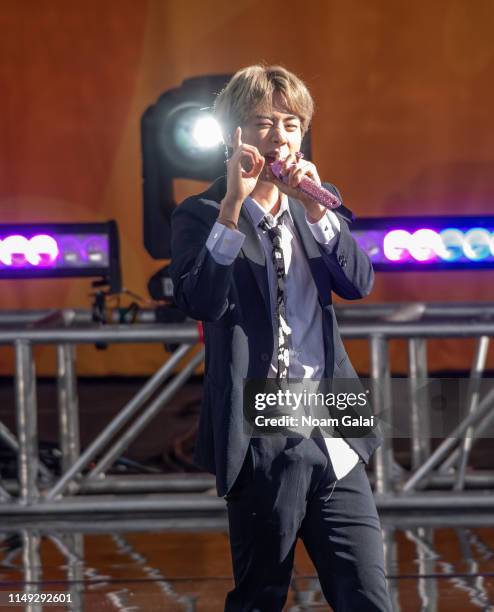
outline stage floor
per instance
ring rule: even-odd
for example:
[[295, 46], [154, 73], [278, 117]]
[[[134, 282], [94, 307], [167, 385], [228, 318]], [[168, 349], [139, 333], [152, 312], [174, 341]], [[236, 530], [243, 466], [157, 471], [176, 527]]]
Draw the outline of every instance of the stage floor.
[[[26, 607], [25, 610], [81, 610], [94, 612], [115, 610], [138, 611], [187, 611], [222, 612], [225, 594], [232, 586], [228, 535], [224, 517], [164, 520], [155, 517], [118, 519], [108, 516], [102, 519], [85, 517], [69, 521], [4, 524], [0, 533], [0, 610], [14, 610], [7, 602], [7, 593], [69, 593], [72, 601], [70, 608], [59, 605]], [[436, 527], [415, 525], [394, 525], [388, 516], [383, 520], [389, 585], [397, 612], [494, 610], [494, 527], [490, 517], [467, 517], [441, 518], [436, 515], [431, 518]], [[330, 610], [322, 597], [314, 569], [300, 541], [297, 548], [292, 584], [285, 610], [292, 612], [310, 610]]]

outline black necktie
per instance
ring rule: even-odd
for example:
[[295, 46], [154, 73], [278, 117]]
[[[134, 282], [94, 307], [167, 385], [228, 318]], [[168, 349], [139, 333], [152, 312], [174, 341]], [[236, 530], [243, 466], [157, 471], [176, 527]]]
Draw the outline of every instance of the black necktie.
[[286, 274], [283, 255], [281, 239], [281, 224], [285, 213], [282, 213], [273, 225], [271, 225], [266, 215], [259, 224], [260, 228], [267, 232], [272, 244], [272, 258], [277, 280], [276, 307], [276, 313], [278, 334], [277, 343], [277, 360], [278, 364], [277, 377], [278, 380], [288, 378], [289, 364], [289, 337], [290, 332], [286, 320], [285, 297], [285, 282]]

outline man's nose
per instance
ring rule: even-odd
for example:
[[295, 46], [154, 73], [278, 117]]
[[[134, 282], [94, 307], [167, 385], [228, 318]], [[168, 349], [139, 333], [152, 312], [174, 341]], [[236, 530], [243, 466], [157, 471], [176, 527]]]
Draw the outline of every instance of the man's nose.
[[286, 142], [286, 132], [283, 125], [276, 125], [274, 126], [273, 127], [272, 134], [272, 138], [273, 142], [279, 143], [283, 143]]

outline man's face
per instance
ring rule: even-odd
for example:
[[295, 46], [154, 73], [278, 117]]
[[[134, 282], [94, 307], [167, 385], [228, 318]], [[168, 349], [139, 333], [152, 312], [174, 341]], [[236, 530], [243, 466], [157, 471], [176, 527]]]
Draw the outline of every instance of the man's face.
[[299, 118], [278, 105], [274, 104], [270, 110], [258, 109], [252, 115], [242, 126], [242, 142], [255, 146], [266, 159], [266, 164], [259, 178], [261, 180], [270, 180], [271, 176], [269, 164], [278, 159], [284, 159], [300, 150], [302, 139], [301, 123]]

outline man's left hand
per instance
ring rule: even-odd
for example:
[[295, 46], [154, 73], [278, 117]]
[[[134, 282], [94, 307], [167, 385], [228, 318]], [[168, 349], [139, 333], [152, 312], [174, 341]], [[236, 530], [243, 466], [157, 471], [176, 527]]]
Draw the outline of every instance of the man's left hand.
[[326, 208], [296, 188], [305, 176], [319, 185], [322, 184], [314, 164], [306, 160], [298, 158], [296, 155], [289, 155], [283, 162], [281, 172], [283, 177], [288, 177], [287, 183], [276, 178], [270, 168], [269, 171], [272, 181], [283, 193], [300, 201], [306, 209], [308, 218], [310, 222], [314, 223], [320, 220], [326, 212]]

